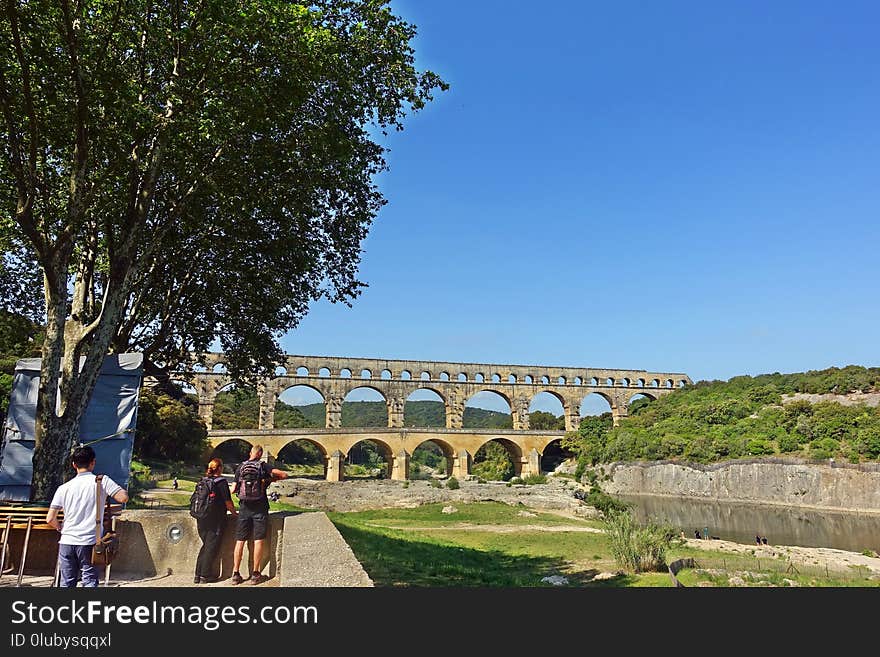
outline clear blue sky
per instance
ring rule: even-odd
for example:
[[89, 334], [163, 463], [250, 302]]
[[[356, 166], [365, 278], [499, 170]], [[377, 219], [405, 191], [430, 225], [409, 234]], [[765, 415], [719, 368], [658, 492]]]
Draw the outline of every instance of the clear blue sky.
[[321, 301], [281, 343], [289, 353], [625, 368], [686, 372], [695, 380], [880, 362], [880, 305], [878, 301], [878, 250], [880, 238], [880, 2], [558, 2], [394, 0], [393, 9], [419, 28], [416, 46], [418, 66], [436, 71], [452, 86], [388, 140], [390, 170], [378, 180], [388, 200], [365, 242], [360, 277], [370, 286], [351, 308]]

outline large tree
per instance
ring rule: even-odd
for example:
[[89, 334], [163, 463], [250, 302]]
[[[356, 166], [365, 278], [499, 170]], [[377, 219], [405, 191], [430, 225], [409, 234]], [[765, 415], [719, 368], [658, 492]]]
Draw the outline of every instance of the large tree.
[[[219, 339], [233, 373], [268, 371], [279, 356], [278, 335], [296, 325], [311, 301], [322, 298], [350, 303], [362, 285], [357, 278], [361, 242], [384, 200], [372, 180], [385, 166], [384, 149], [373, 136], [401, 127], [406, 112], [420, 109], [445, 82], [429, 71], [419, 72], [414, 65], [414, 27], [393, 14], [386, 0], [318, 0], [302, 4], [280, 0], [80, 0], [2, 0], [0, 31], [0, 101], [4, 149], [0, 170], [0, 284], [11, 293], [3, 301], [21, 313], [29, 298], [40, 297], [45, 322], [32, 499], [48, 499], [61, 480], [64, 464], [106, 353], [141, 349], [151, 364], [175, 365]], [[39, 291], [13, 272], [30, 269], [41, 273]]]

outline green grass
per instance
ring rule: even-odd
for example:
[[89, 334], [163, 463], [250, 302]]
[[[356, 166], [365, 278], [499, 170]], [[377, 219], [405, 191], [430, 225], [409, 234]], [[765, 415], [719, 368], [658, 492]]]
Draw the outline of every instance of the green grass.
[[[539, 580], [548, 575], [563, 574], [573, 587], [671, 587], [673, 583], [667, 571], [636, 574], [621, 574], [606, 580], [592, 581], [599, 572], [618, 572], [607, 536], [600, 533], [580, 531], [542, 531], [524, 528], [520, 531], [493, 531], [493, 526], [523, 526], [527, 525], [600, 527], [600, 522], [567, 518], [531, 510], [537, 516], [525, 517], [518, 515], [523, 508], [489, 502], [457, 505], [458, 513], [442, 514], [443, 504], [434, 504], [412, 509], [386, 509], [347, 513], [327, 513], [377, 586], [452, 586], [531, 587], [550, 586]], [[667, 552], [667, 562], [688, 556], [707, 563], [727, 563], [738, 568], [741, 562], [766, 572], [747, 581], [748, 586], [785, 585], [784, 578], [804, 586], [880, 586], [880, 579], [868, 579], [855, 570], [850, 577], [830, 573], [830, 578], [813, 573], [784, 573], [784, 561], [749, 557], [673, 544]], [[714, 576], [684, 568], [678, 578], [686, 586], [696, 586], [702, 581], [717, 586], [728, 586], [728, 575]], [[459, 524], [476, 525], [465, 529]]]
[[[502, 533], [490, 530], [493, 525], [598, 526], [597, 522], [563, 518], [557, 515], [536, 512], [536, 517], [521, 517], [518, 512], [524, 509], [493, 502], [457, 505], [458, 513], [442, 514], [442, 504], [428, 505], [414, 509], [386, 509], [361, 512], [328, 514], [376, 584], [380, 586], [464, 586], [525, 587], [551, 586], [540, 581], [542, 577], [561, 573], [568, 578], [570, 586], [672, 586], [668, 573], [649, 573], [641, 575], [625, 575], [591, 583], [592, 577], [600, 572], [616, 571], [606, 535], [594, 532], [572, 531], [542, 532], [528, 529]], [[451, 527], [459, 523], [484, 525], [486, 529], [461, 530]]]
[[[194, 491], [197, 480], [184, 479], [184, 478], [178, 476], [178, 483], [179, 487], [178, 490], [192, 492]], [[173, 479], [164, 479], [157, 482], [157, 488], [163, 488], [173, 490]]]
[[410, 509], [381, 509], [343, 514], [357, 523], [405, 529], [409, 526], [420, 527], [427, 525], [435, 525], [439, 528], [450, 525], [464, 523], [490, 525], [532, 525], [536, 524], [585, 526], [597, 528], [601, 528], [601, 523], [593, 520], [572, 519], [552, 514], [529, 510], [535, 517], [518, 515], [527, 508], [523, 506], [513, 506], [497, 502], [480, 502], [455, 505], [458, 511], [451, 514], [441, 513], [446, 503], [430, 504]]

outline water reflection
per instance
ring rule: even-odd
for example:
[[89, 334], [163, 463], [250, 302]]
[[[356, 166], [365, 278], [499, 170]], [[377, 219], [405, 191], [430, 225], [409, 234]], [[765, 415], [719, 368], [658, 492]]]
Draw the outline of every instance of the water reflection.
[[835, 548], [859, 552], [869, 549], [880, 553], [880, 514], [846, 513], [764, 505], [703, 501], [681, 498], [627, 495], [618, 495], [632, 504], [637, 518], [641, 521], [651, 518], [683, 530], [688, 538], [692, 538], [695, 531], [707, 527], [710, 535], [726, 540], [754, 544], [756, 534], [767, 537], [769, 544]]

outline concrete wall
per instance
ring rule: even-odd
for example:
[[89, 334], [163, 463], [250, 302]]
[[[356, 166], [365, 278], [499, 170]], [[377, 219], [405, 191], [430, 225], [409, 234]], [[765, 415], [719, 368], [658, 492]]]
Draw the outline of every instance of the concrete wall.
[[[168, 574], [193, 573], [201, 542], [198, 535], [196, 522], [187, 511], [129, 510], [116, 522], [120, 540], [120, 552], [111, 569], [111, 575], [130, 577], [149, 577]], [[283, 525], [285, 514], [270, 514], [269, 545], [269, 566], [263, 568], [263, 573], [273, 578], [280, 569]], [[235, 541], [235, 519], [228, 515], [220, 551], [220, 577], [231, 577], [233, 548]], [[245, 549], [241, 572], [245, 578], [250, 572], [249, 545]], [[174, 528], [180, 531], [179, 538], [176, 542], [170, 537]]]
[[612, 494], [640, 494], [677, 496], [712, 500], [789, 505], [847, 511], [880, 512], [880, 472], [869, 466], [846, 467], [842, 464], [833, 466], [798, 462], [776, 462], [733, 461], [709, 465], [662, 462], [654, 463], [615, 463], [602, 468], [612, 479], [602, 482], [603, 489]]

